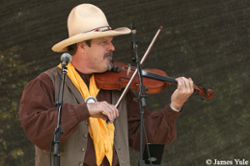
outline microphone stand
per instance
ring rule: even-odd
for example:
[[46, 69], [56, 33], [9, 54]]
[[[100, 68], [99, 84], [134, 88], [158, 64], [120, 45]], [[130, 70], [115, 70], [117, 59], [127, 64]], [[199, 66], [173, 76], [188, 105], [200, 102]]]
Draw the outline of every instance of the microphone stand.
[[[139, 102], [140, 110], [140, 160], [138, 161], [138, 165], [141, 166], [146, 166], [145, 162], [143, 159], [143, 132], [145, 127], [144, 126], [144, 109], [147, 107], [146, 102], [146, 96], [145, 87], [143, 84], [142, 72], [141, 65], [139, 58], [137, 49], [138, 45], [137, 46], [138, 41], [137, 38], [136, 40], [132, 31], [133, 30], [135, 26], [133, 22], [131, 24], [131, 32], [132, 36], [133, 48], [135, 50], [136, 58], [137, 67], [139, 82], [139, 89], [138, 98], [134, 99], [137, 100]], [[150, 160], [150, 165], [152, 165], [152, 163]], [[150, 154], [149, 155], [150, 157]]]
[[60, 128], [62, 124], [61, 123], [61, 112], [63, 104], [63, 95], [64, 91], [65, 77], [67, 73], [67, 69], [66, 65], [62, 65], [62, 70], [60, 79], [59, 88], [58, 96], [58, 100], [55, 104], [58, 110], [58, 117], [57, 128], [55, 130], [55, 135], [53, 143], [54, 145], [54, 166], [60, 166], [60, 153], [59, 148], [60, 140], [60, 136], [61, 132], [63, 135], [64, 131], [64, 130]]
[[[160, 165], [153, 165], [152, 162], [150, 153], [148, 145], [147, 137], [145, 128], [144, 123], [144, 109], [147, 107], [146, 102], [146, 96], [145, 87], [143, 84], [142, 70], [141, 65], [138, 54], [138, 49], [137, 51], [138, 45], [138, 41], [135, 37], [133, 33], [133, 30], [135, 30], [135, 26], [133, 21], [131, 24], [131, 30], [132, 38], [133, 48], [135, 52], [136, 58], [137, 67], [139, 82], [139, 89], [138, 98], [133, 99], [139, 102], [140, 112], [140, 159], [138, 162], [138, 166], [162, 166]], [[145, 146], [147, 146], [147, 151], [149, 159], [150, 164], [149, 165], [145, 163], [145, 162], [143, 159], [143, 133], [145, 134], [145, 138], [146, 142]], [[161, 31], [162, 27], [160, 27], [159, 32]], [[133, 56], [132, 59], [133, 61]]]

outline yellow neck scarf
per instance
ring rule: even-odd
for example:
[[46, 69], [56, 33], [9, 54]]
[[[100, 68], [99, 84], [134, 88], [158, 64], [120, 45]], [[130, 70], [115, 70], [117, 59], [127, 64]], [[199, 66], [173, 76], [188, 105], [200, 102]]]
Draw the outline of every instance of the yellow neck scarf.
[[[113, 151], [114, 131], [115, 129], [113, 124], [106, 124], [106, 122], [100, 118], [91, 118], [90, 116], [89, 121], [89, 128], [88, 130], [93, 141], [95, 150], [96, 158], [96, 162], [97, 166], [99, 166], [102, 162], [106, 154], [106, 156], [110, 164], [111, 165], [112, 165], [113, 155]], [[71, 63], [70, 62], [67, 66], [68, 72], [67, 74], [70, 79], [79, 91], [85, 100], [87, 97], [92, 96], [96, 98], [97, 95], [100, 89], [96, 86], [94, 76], [93, 74], [90, 80], [89, 90], [85, 83], [80, 76]], [[62, 68], [60, 63], [57, 67]]]

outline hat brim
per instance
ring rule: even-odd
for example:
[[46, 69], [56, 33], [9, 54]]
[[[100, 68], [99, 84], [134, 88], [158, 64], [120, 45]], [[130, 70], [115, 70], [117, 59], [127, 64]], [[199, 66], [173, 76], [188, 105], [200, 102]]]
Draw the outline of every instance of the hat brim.
[[89, 32], [76, 35], [68, 38], [56, 44], [52, 47], [52, 50], [55, 52], [66, 52], [68, 51], [67, 46], [80, 42], [91, 39], [104, 37], [111, 36], [116, 36], [123, 35], [131, 33], [131, 31], [130, 29], [125, 27], [121, 27], [114, 30], [110, 30], [101, 32]]

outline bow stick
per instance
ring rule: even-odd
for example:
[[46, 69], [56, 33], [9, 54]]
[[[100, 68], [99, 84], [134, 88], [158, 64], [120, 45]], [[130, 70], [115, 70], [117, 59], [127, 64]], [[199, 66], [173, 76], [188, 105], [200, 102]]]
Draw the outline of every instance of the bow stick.
[[[141, 64], [142, 66], [145, 61], [148, 55], [152, 48], [155, 43], [155, 42], [159, 35], [163, 27], [164, 26], [160, 26], [160, 27], [156, 33], [150, 44], [143, 57], [141, 60]], [[115, 106], [117, 108], [118, 108], [121, 102], [128, 91], [129, 87], [137, 72], [137, 69], [136, 69], [131, 78], [130, 79], [130, 80], [124, 90], [117, 102]]]

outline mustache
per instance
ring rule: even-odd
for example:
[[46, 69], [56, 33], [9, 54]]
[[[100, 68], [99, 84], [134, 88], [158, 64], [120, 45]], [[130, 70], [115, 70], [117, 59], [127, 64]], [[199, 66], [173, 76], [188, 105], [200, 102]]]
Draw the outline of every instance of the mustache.
[[112, 52], [108, 52], [104, 54], [103, 59], [108, 58], [108, 59], [110, 62], [108, 66], [108, 69], [109, 71], [112, 70], [114, 61], [113, 56], [113, 52], [111, 51]]
[[113, 52], [108, 52], [104, 54], [103, 59], [108, 58], [106, 57], [110, 57], [112, 60], [113, 54]]

